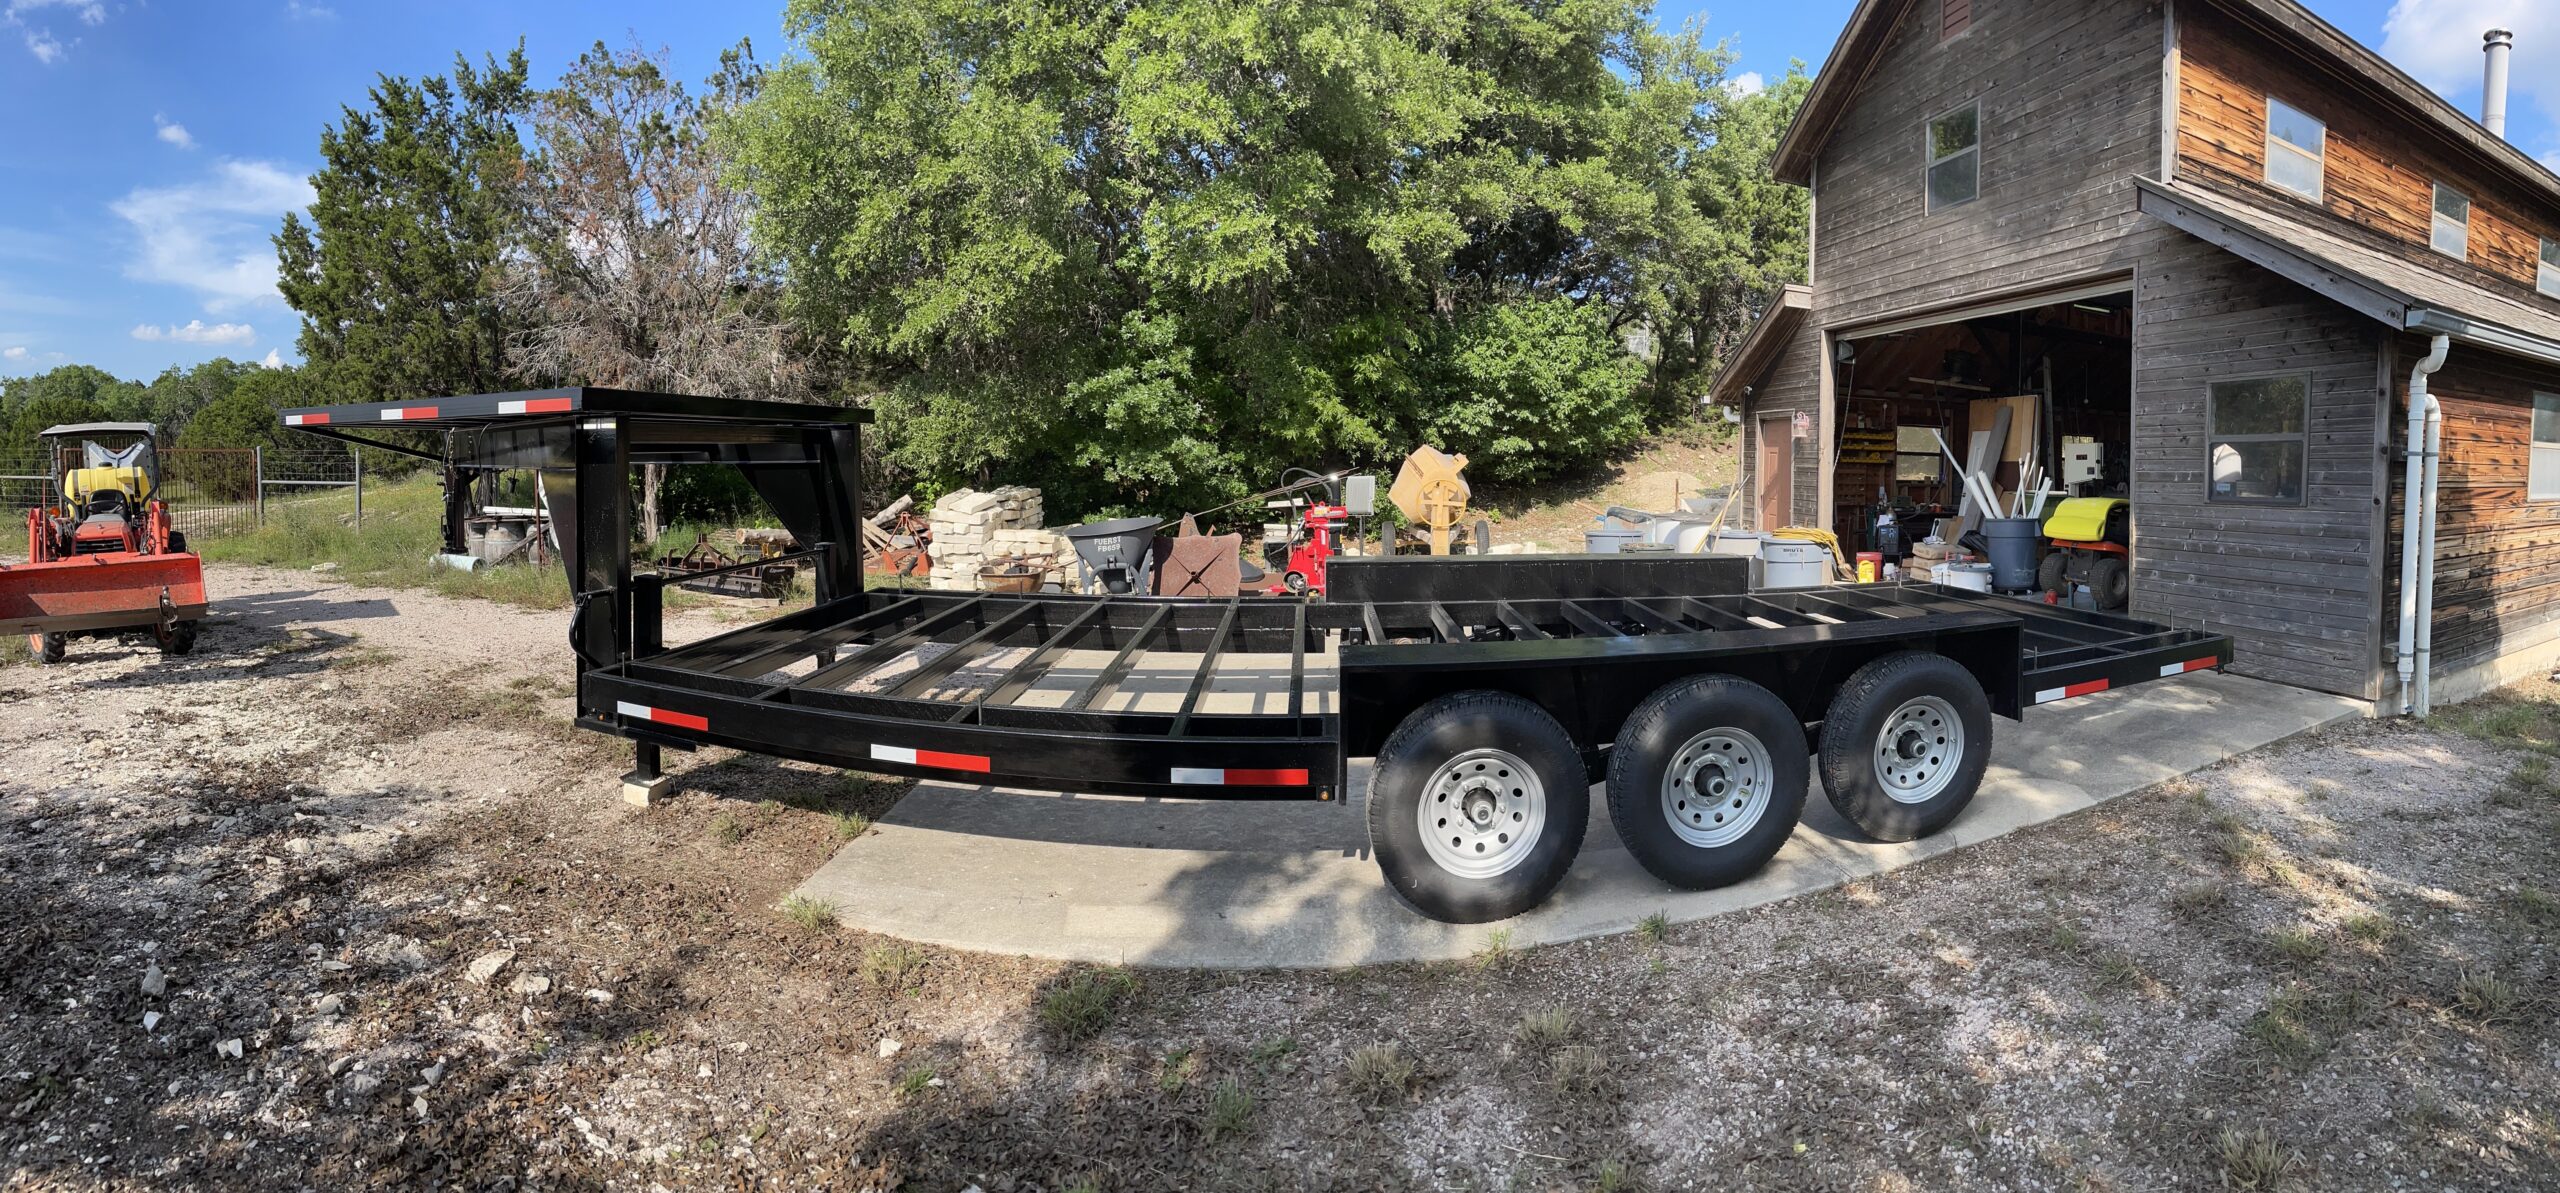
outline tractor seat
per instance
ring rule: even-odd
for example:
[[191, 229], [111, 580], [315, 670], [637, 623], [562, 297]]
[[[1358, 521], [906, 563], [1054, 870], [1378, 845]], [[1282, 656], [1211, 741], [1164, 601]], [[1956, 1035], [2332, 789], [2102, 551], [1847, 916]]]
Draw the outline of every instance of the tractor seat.
[[121, 519], [124, 515], [129, 503], [126, 493], [122, 489], [106, 488], [93, 491], [87, 495], [83, 510], [86, 520], [109, 516]]

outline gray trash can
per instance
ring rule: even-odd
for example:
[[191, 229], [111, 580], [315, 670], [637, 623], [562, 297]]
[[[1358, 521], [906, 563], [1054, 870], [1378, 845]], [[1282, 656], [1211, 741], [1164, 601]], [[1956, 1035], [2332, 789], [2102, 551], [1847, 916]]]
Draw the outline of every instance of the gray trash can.
[[2036, 519], [2028, 518], [1985, 519], [1982, 528], [1988, 549], [1988, 561], [1992, 566], [1992, 584], [1995, 590], [2006, 592], [2024, 592], [2036, 588], [2039, 559], [2040, 525]]

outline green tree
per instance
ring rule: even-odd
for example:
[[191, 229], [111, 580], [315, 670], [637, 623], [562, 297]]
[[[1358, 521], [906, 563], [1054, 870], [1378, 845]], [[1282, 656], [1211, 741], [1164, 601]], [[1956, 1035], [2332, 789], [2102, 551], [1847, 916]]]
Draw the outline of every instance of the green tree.
[[254, 362], [243, 362], [219, 357], [192, 366], [168, 368], [146, 389], [139, 418], [154, 422], [164, 443], [181, 439], [191, 420], [203, 410], [221, 401], [247, 378], [268, 371]]
[[[1682, 413], [1707, 361], [1695, 323], [1711, 316], [1688, 277], [1716, 249], [1698, 177], [1726, 105], [1726, 52], [1656, 29], [1642, 0], [1384, 0], [1257, 5], [1161, 0], [1098, 6], [1061, 0], [792, 0], [785, 25], [806, 54], [780, 65], [725, 131], [736, 147], [736, 178], [757, 196], [757, 241], [787, 268], [800, 312], [885, 385], [877, 404], [894, 461], [940, 486], [1004, 474], [1050, 487], [1054, 511], [1195, 508], [1266, 482], [1285, 464], [1384, 463], [1428, 433], [1486, 463], [1485, 480], [1518, 479], [1576, 467], [1628, 442], [1645, 416]], [[1498, 342], [1544, 328], [1572, 336], [1567, 368], [1530, 364], [1536, 341]]]
[[110, 409], [95, 399], [56, 395], [37, 398], [15, 407], [8, 416], [6, 435], [0, 439], [0, 457], [29, 458], [36, 451], [38, 434], [55, 425], [108, 421], [120, 421]]
[[[280, 448], [289, 442], [281, 422], [281, 410], [312, 404], [301, 369], [289, 368], [277, 369], [256, 368], [238, 378], [221, 396], [194, 413], [174, 442], [181, 448]], [[311, 447], [319, 442], [300, 435], [292, 447]]]
[[1689, 195], [1704, 221], [1705, 239], [1693, 256], [1665, 320], [1666, 347], [1657, 366], [1694, 377], [1719, 369], [1748, 333], [1752, 322], [1781, 285], [1804, 280], [1810, 249], [1809, 192], [1775, 179], [1769, 166], [1777, 145], [1812, 86], [1798, 61], [1784, 78], [1757, 93], [1721, 104], [1710, 122], [1710, 139], [1698, 151], [1689, 179]]
[[123, 380], [91, 365], [71, 364], [58, 367], [42, 374], [0, 382], [0, 412], [13, 412], [32, 403], [52, 398], [95, 403], [108, 419], [127, 421], [147, 418], [148, 405], [143, 384]]
[[478, 70], [458, 54], [453, 75], [417, 81], [383, 75], [372, 89], [370, 109], [344, 108], [339, 124], [323, 129], [310, 222], [290, 213], [276, 238], [282, 295], [304, 317], [298, 345], [315, 386], [333, 402], [384, 401], [506, 389], [505, 345], [513, 326], [497, 293], [498, 271], [520, 228], [519, 187], [525, 156], [514, 125], [530, 108], [522, 43], [502, 62], [491, 56]]

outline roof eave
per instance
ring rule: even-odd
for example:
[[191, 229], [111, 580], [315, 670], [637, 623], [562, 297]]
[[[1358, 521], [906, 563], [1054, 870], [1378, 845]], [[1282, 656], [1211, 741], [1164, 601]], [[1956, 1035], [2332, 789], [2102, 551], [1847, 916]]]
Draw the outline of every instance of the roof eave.
[[1812, 87], [1776, 147], [1771, 166], [1773, 176], [1782, 182], [1809, 187], [1820, 147], [1879, 56], [1863, 43], [1882, 38], [1913, 0], [1861, 0], [1814, 78]]
[[1732, 362], [1711, 381], [1707, 395], [1713, 404], [1738, 405], [1738, 390], [1763, 377], [1774, 364], [1810, 306], [1811, 288], [1802, 284], [1787, 284], [1774, 296], [1734, 354]]

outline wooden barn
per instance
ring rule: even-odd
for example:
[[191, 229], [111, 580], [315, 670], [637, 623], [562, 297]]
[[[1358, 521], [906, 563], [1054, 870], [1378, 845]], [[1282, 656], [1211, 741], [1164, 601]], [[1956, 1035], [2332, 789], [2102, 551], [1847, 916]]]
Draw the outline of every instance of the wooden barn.
[[2560, 177], [2492, 131], [2503, 96], [2477, 121], [2291, 0], [1863, 0], [1776, 154], [1775, 174], [1812, 192], [1810, 284], [1781, 293], [1715, 381], [1711, 397], [1742, 418], [1746, 515], [1758, 529], [1821, 525], [1858, 550], [1879, 508], [1959, 498], [1936, 436], [1961, 445], [2005, 404], [2022, 447], [2046, 463], [2075, 452], [2093, 460], [2082, 494], [2128, 497], [2132, 508], [2130, 611], [2140, 617], [2233, 635], [2240, 672], [2402, 707], [2402, 619], [2401, 585], [2410, 388], [2419, 377], [2441, 415], [2439, 470], [2431, 557], [2413, 576], [2413, 641], [2431, 637], [2432, 698], [2447, 701], [2508, 680], [2560, 657]]

